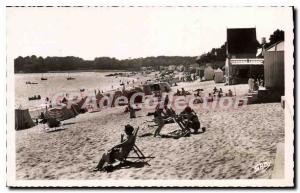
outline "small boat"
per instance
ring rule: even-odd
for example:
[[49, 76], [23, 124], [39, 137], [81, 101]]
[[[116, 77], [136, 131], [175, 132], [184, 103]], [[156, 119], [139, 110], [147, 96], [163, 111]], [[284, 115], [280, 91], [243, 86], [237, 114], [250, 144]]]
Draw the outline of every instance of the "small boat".
[[75, 78], [69, 76], [69, 73], [67, 79], [68, 80], [74, 80]]
[[28, 97], [28, 100], [40, 100], [41, 98], [41, 96], [40, 95], [36, 96], [36, 95], [32, 97]]
[[48, 79], [44, 77], [42, 73], [41, 81], [42, 80], [46, 80]]
[[39, 83], [27, 81], [26, 84], [37, 84]]

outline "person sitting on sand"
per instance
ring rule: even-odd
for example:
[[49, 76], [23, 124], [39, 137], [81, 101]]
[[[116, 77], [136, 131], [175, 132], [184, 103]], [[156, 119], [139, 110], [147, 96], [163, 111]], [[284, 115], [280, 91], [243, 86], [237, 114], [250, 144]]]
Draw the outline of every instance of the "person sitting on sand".
[[233, 94], [230, 88], [228, 91], [228, 96], [231, 97], [233, 96]]
[[181, 88], [182, 92], [181, 90], [181, 95], [184, 96], [186, 96], [186, 92], [184, 88]]
[[209, 95], [207, 99], [207, 102], [213, 102], [213, 98], [211, 93], [209, 93]]
[[103, 154], [96, 168], [97, 171], [102, 170], [103, 170], [103, 167], [105, 164], [106, 163], [110, 164], [117, 160], [121, 161], [127, 156], [129, 151], [130, 151], [132, 146], [134, 142], [134, 136], [133, 134], [134, 128], [130, 125], [129, 124], [125, 126], [125, 130], [126, 138], [123, 142], [115, 146], [107, 152]]
[[219, 91], [217, 96], [218, 96], [219, 99], [220, 97], [221, 99], [222, 95], [221, 91]]
[[190, 114], [189, 115], [187, 121], [186, 127], [187, 127], [194, 130], [194, 133], [198, 133], [198, 129], [199, 130], [201, 125], [197, 115], [196, 113], [192, 113]]
[[44, 124], [47, 123], [47, 120], [45, 116], [44, 112], [41, 112], [40, 117], [38, 117], [42, 120], [38, 123], [40, 123]]
[[200, 128], [200, 122], [196, 113], [191, 107], [187, 106], [180, 114], [182, 116], [185, 123], [184, 124], [186, 130], [189, 131], [191, 130], [189, 129], [193, 129], [194, 131], [194, 133], [198, 133], [198, 131]]
[[196, 95], [198, 97], [200, 97], [200, 91], [201, 93], [200, 89], [198, 89]]
[[176, 94], [178, 96], [180, 96], [180, 90], [178, 88]]

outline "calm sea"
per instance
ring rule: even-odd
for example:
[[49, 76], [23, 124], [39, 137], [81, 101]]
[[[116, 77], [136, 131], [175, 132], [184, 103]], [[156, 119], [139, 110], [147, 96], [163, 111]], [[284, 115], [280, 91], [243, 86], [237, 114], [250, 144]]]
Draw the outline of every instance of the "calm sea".
[[[46, 73], [42, 74], [38, 73], [26, 74], [15, 74], [15, 106], [19, 108], [20, 104], [22, 108], [29, 108], [29, 110], [33, 110], [36, 108], [41, 106], [45, 101], [45, 97], [50, 97], [58, 93], [63, 93], [78, 92], [82, 89], [85, 89], [85, 92], [94, 92], [95, 89], [103, 90], [104, 92], [109, 90], [116, 89], [118, 86], [120, 89], [120, 81], [125, 82], [135, 80], [134, 78], [126, 77], [106, 77], [105, 75], [116, 72], [74, 72], [70, 73]], [[29, 101], [28, 98], [35, 95], [40, 95], [42, 99]], [[73, 80], [67, 80], [68, 75], [76, 79]], [[39, 83], [37, 84], [26, 84], [27, 81]], [[41, 80], [42, 76], [48, 80]]]

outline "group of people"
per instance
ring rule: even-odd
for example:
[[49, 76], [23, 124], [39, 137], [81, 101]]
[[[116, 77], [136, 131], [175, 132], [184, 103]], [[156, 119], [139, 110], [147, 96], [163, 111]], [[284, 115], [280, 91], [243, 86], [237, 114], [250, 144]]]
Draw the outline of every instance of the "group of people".
[[190, 95], [190, 94], [187, 90], [186, 92], [184, 88], [181, 88], [181, 92], [178, 88], [176, 94], [174, 95], [179, 96], [183, 96]]
[[156, 123], [157, 127], [154, 132], [154, 137], [162, 136], [160, 134], [160, 133], [165, 124], [172, 123], [176, 122], [180, 127], [182, 130], [182, 135], [184, 136], [189, 135], [193, 132], [191, 132], [192, 129], [194, 133], [198, 133], [198, 131], [200, 128], [200, 122], [197, 115], [193, 109], [191, 107], [187, 106], [181, 113], [177, 115], [175, 111], [171, 108], [166, 107], [162, 108], [157, 108], [155, 112], [153, 113], [154, 117], [154, 122]]
[[[213, 95], [219, 97], [219, 98], [223, 96], [224, 96], [224, 94], [222, 88], [219, 89], [219, 90], [215, 87], [214, 87], [212, 95], [210, 92], [209, 94], [209, 98], [212, 98]], [[232, 97], [233, 95], [233, 93], [231, 89], [229, 89], [227, 94], [226, 92], [225, 95], [225, 96]]]

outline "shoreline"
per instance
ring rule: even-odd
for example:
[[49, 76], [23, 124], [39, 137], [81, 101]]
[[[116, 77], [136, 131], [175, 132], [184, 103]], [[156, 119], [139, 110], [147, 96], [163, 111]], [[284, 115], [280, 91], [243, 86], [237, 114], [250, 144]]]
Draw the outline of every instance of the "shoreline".
[[73, 73], [88, 72], [106, 72], [104, 73], [109, 72], [133, 72], [130, 70], [72, 70], [68, 71], [55, 71], [39, 72], [18, 72], [13, 74], [46, 74], [50, 73], [48, 74], [53, 73]]

